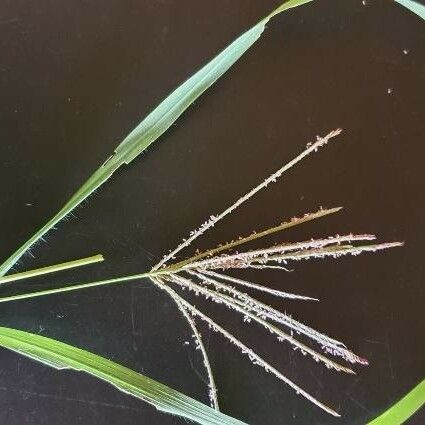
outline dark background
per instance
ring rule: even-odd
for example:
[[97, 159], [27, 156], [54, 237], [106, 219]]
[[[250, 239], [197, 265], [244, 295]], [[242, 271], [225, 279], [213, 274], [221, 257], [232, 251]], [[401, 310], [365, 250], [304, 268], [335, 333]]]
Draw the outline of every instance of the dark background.
[[[186, 255], [229, 239], [324, 206], [345, 206], [342, 213], [281, 234], [285, 241], [352, 232], [375, 232], [382, 241], [405, 240], [406, 247], [374, 255], [296, 264], [294, 273], [270, 271], [235, 273], [255, 281], [321, 298], [321, 303], [274, 303], [312, 326], [346, 342], [350, 348], [371, 360], [356, 376], [343, 376], [325, 369], [216, 306], [209, 311], [302, 386], [343, 414], [341, 419], [332, 418], [293, 393], [288, 387], [249, 363], [233, 346], [202, 328], [216, 377], [222, 410], [251, 424], [364, 424], [390, 406], [425, 376], [423, 230], [425, 34], [423, 21], [391, 1], [321, 0], [275, 18], [260, 41], [149, 150], [120, 172], [42, 244], [16, 268], [23, 270], [102, 252], [108, 260], [103, 264], [2, 288], [2, 294], [146, 271], [210, 214], [218, 212], [304, 148], [306, 143], [340, 125], [345, 133], [204, 236]], [[0, 258], [5, 258], [44, 222], [107, 157], [116, 145], [169, 91], [280, 2], [269, 0], [99, 1], [3, 0], [0, 5], [0, 139], [1, 231]], [[171, 301], [146, 281], [0, 305], [1, 324], [53, 337], [115, 360], [201, 400], [207, 402], [204, 371], [199, 353], [184, 344], [191, 333]], [[1, 348], [0, 387], [0, 424], [179, 424], [185, 421], [159, 413], [142, 401], [130, 397], [89, 376], [70, 371], [58, 372]], [[423, 411], [409, 423], [425, 423]]]

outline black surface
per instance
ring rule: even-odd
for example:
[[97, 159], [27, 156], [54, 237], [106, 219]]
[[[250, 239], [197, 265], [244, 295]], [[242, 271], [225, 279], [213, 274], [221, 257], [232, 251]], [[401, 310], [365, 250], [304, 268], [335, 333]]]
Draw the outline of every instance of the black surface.
[[[343, 213], [282, 234], [288, 241], [348, 232], [375, 232], [383, 241], [406, 240], [405, 248], [362, 257], [297, 264], [295, 273], [273, 272], [249, 273], [250, 279], [321, 298], [320, 304], [292, 303], [276, 305], [344, 342], [371, 362], [355, 376], [341, 376], [317, 365], [217, 307], [214, 314], [304, 387], [342, 412], [342, 420], [329, 417], [242, 357], [230, 344], [204, 330], [219, 389], [222, 410], [252, 424], [363, 424], [393, 403], [425, 376], [423, 260], [424, 89], [425, 43], [424, 22], [390, 1], [322, 0], [275, 19], [259, 43], [178, 121], [153, 147], [122, 171], [69, 220], [48, 236], [17, 268], [23, 270], [101, 252], [108, 258], [104, 264], [2, 289], [2, 293], [47, 287], [67, 282], [85, 281], [146, 270], [210, 214], [219, 211], [298, 152], [317, 135], [341, 125], [346, 131], [340, 139], [309, 159], [209, 233], [194, 248], [204, 248], [323, 206], [345, 206]], [[0, 5], [0, 111], [1, 259], [7, 256], [55, 212], [94, 169], [103, 162], [123, 136], [175, 86], [279, 2], [275, 1], [110, 1], [3, 1]], [[40, 333], [82, 347], [125, 364], [201, 400], [207, 400], [200, 354], [184, 344], [190, 333], [171, 301], [146, 282], [112, 288], [102, 288], [0, 306], [0, 324]], [[57, 372], [2, 349], [0, 353], [0, 424], [172, 424], [183, 423], [88, 376], [72, 372]], [[423, 411], [409, 423], [425, 423]]]

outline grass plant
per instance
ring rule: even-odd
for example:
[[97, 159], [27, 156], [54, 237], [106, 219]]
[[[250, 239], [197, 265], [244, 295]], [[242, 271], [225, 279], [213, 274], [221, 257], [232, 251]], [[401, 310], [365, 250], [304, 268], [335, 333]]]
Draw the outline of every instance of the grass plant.
[[[255, 364], [276, 377], [312, 403], [334, 416], [339, 416], [338, 412], [313, 396], [260, 356], [193, 302], [187, 299], [186, 294], [194, 294], [231, 310], [249, 326], [255, 323], [270, 336], [329, 368], [339, 372], [354, 374], [354, 365], [367, 365], [367, 360], [349, 350], [343, 343], [262, 302], [253, 293], [266, 293], [275, 297], [306, 302], [317, 302], [316, 297], [272, 289], [260, 283], [238, 278], [228, 272], [234, 269], [251, 269], [259, 271], [269, 268], [287, 270], [294, 262], [375, 252], [401, 246], [401, 242], [375, 243], [375, 236], [368, 234], [353, 234], [329, 236], [297, 242], [283, 242], [258, 249], [245, 248], [248, 244], [284, 230], [340, 211], [340, 207], [318, 210], [223, 244], [187, 258], [177, 258], [194, 241], [304, 159], [340, 134], [339, 128], [311, 143], [301, 153], [240, 198], [222, 212], [211, 216], [199, 227], [192, 232], [149, 271], [129, 276], [121, 276], [94, 282], [72, 284], [59, 288], [21, 294], [0, 298], [2, 303], [108, 285], [114, 285], [149, 279], [153, 285], [168, 294], [190, 327], [197, 347], [201, 352], [208, 377], [211, 408], [136, 372], [91, 353], [48, 338], [9, 328], [0, 328], [0, 345], [59, 369], [69, 368], [89, 373], [116, 386], [120, 390], [145, 400], [165, 412], [176, 414], [203, 424], [244, 424], [219, 412], [218, 391], [199, 327], [202, 322], [224, 337]], [[232, 67], [259, 38], [272, 17], [313, 0], [289, 0], [282, 4], [239, 37], [162, 101], [115, 149], [109, 157], [58, 211], [55, 215], [0, 265], [0, 285], [45, 274], [102, 261], [101, 255], [5, 276], [29, 250], [63, 219], [111, 178], [118, 169], [132, 161], [163, 134], [184, 112], [191, 104]], [[425, 402], [423, 381], [405, 398], [370, 424], [397, 425], [406, 419]], [[422, 18], [425, 18], [425, 6], [413, 0], [394, 0]]]

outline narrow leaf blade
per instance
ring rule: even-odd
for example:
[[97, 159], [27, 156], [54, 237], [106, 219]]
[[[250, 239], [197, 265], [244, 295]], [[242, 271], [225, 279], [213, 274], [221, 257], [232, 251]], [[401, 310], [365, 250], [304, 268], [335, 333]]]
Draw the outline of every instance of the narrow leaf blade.
[[313, 0], [289, 0], [283, 4], [239, 37], [220, 53], [168, 96], [127, 136], [103, 165], [82, 185], [57, 214], [53, 217], [27, 241], [12, 254], [0, 267], [0, 277], [5, 275], [15, 264], [27, 250], [111, 177], [118, 168], [125, 164], [129, 164], [133, 160], [168, 129], [193, 102], [227, 71], [260, 37], [268, 21], [276, 15], [286, 10], [308, 3]]
[[420, 17], [424, 20], [425, 20], [425, 5], [422, 4], [417, 1], [413, 0], [395, 0], [395, 1]]
[[71, 369], [85, 372], [113, 385], [121, 391], [141, 399], [153, 405], [159, 410], [170, 414], [182, 416], [203, 425], [244, 425], [244, 422], [234, 419], [203, 404], [161, 383], [102, 357], [64, 343], [38, 335], [10, 328], [0, 327], [0, 346], [7, 348], [57, 369]]
[[370, 425], [398, 425], [402, 424], [406, 421], [425, 404], [425, 380], [423, 380], [399, 401], [381, 415], [367, 424]]

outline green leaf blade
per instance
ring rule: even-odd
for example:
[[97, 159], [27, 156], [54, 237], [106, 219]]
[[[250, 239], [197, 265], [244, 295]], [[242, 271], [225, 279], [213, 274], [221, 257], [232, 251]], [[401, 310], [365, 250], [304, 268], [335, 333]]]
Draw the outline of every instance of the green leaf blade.
[[153, 405], [159, 410], [170, 414], [182, 416], [203, 425], [245, 425], [242, 421], [232, 418], [205, 405], [161, 383], [102, 357], [58, 341], [38, 335], [10, 328], [0, 327], [0, 345], [32, 359], [58, 369], [70, 369], [87, 373], [113, 385], [121, 391], [141, 399]]
[[58, 223], [107, 181], [111, 178], [114, 172], [124, 164], [128, 164], [164, 133], [183, 114], [185, 110], [229, 69], [260, 37], [268, 21], [276, 15], [284, 11], [312, 1], [313, 0], [290, 0], [285, 2], [266, 17], [240, 36], [208, 63], [182, 84], [167, 97], [121, 142], [108, 159], [76, 192], [66, 204], [39, 230], [10, 256], [0, 267], [0, 277], [5, 275], [23, 255], [30, 248]]
[[381, 415], [367, 424], [369, 425], [399, 425], [405, 422], [425, 404], [425, 380], [423, 380], [399, 401]]
[[168, 129], [194, 101], [212, 85], [246, 52], [258, 39], [264, 30], [265, 24], [261, 22], [243, 34], [211, 61], [202, 68], [175, 90], [134, 129], [115, 150], [116, 154], [122, 157], [122, 161], [128, 164]]
[[425, 20], [425, 6], [417, 1], [415, 0], [395, 0], [395, 1], [420, 17], [424, 20]]

